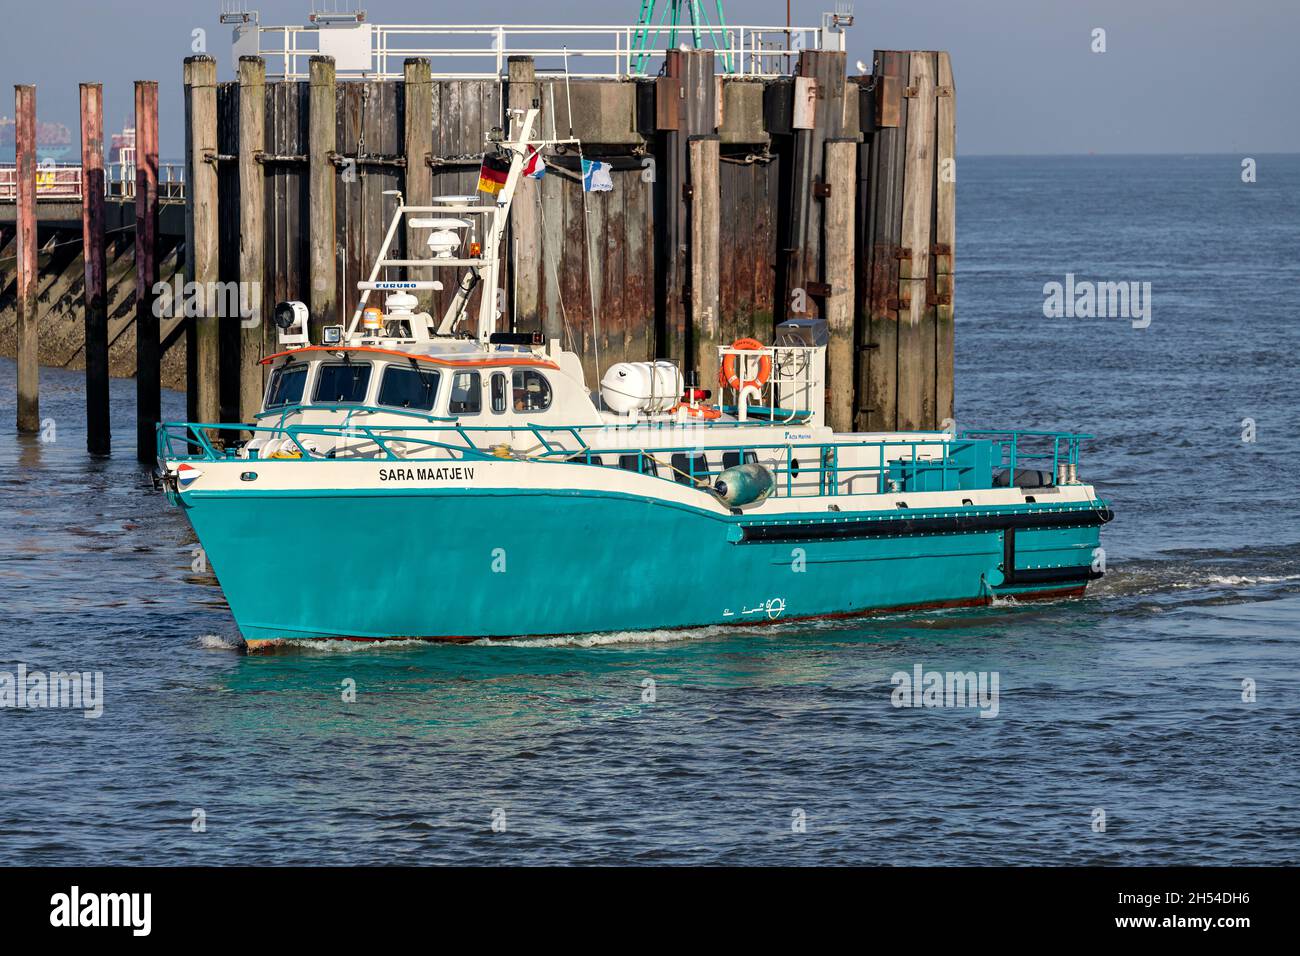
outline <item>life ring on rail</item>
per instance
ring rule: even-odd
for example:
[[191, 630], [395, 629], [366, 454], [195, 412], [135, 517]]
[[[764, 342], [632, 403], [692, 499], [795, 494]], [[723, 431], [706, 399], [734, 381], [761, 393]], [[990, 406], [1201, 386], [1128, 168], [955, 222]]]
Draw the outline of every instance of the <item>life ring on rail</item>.
[[699, 418], [705, 420], [715, 420], [720, 418], [722, 414], [721, 409], [715, 406], [709, 406], [701, 405], [693, 406], [680, 403], [672, 409], [671, 414], [675, 414], [679, 411], [683, 411], [688, 417]]
[[[748, 387], [761, 388], [769, 379], [772, 369], [771, 357], [764, 353], [760, 359], [759, 371], [754, 379], [742, 381], [736, 371], [738, 355], [729, 354], [724, 357], [719, 374], [719, 381], [723, 387], [729, 387], [738, 391]], [[741, 338], [734, 342], [730, 348], [738, 350], [764, 350], [765, 346], [760, 342], [752, 338]]]

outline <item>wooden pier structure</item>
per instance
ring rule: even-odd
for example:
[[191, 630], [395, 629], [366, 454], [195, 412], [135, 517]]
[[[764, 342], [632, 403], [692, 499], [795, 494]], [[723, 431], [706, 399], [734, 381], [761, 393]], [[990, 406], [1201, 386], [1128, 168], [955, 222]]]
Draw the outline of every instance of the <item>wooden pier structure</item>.
[[[512, 217], [498, 328], [541, 332], [580, 353], [590, 387], [605, 366], [620, 360], [672, 359], [712, 388], [717, 372], [715, 346], [748, 336], [771, 342], [777, 322], [798, 317], [826, 319], [828, 334], [828, 421], [838, 430], [938, 429], [953, 416], [953, 253], [955, 242], [955, 89], [946, 52], [876, 51], [870, 75], [848, 75], [845, 52], [807, 49], [791, 56], [791, 72], [760, 77], [722, 73], [714, 50], [669, 50], [659, 76], [571, 77], [537, 70], [530, 56], [509, 56], [497, 78], [438, 76], [425, 56], [405, 59], [399, 79], [339, 78], [332, 57], [313, 54], [304, 78], [273, 78], [262, 56], [241, 56], [235, 80], [220, 82], [211, 56], [190, 56], [183, 67], [186, 161], [183, 237], [159, 229], [156, 84], [137, 84], [138, 168], [130, 249], [103, 228], [103, 190], [85, 189], [81, 288], [64, 280], [72, 261], [49, 254], [55, 277], [37, 268], [34, 193], [23, 186], [34, 173], [22, 139], [30, 88], [18, 88], [20, 146], [15, 227], [0, 222], [0, 343], [19, 359], [19, 428], [36, 428], [36, 325], [72, 311], [82, 316], [90, 419], [106, 432], [106, 355], [127, 324], [132, 324], [141, 460], [150, 459], [159, 383], [175, 384], [178, 372], [160, 376], [160, 357], [183, 339], [183, 379], [192, 420], [247, 421], [260, 405], [264, 356], [278, 350], [270, 315], [276, 302], [295, 298], [309, 305], [313, 327], [348, 322], [399, 192], [410, 205], [473, 191], [488, 134], [507, 125], [507, 109], [540, 108], [541, 133], [582, 142], [549, 155], [546, 177], [522, 183]], [[180, 271], [187, 282], [256, 284], [255, 315], [156, 317], [150, 289]], [[102, 133], [97, 84], [85, 84], [83, 92], [83, 151], [88, 185]], [[583, 192], [580, 158], [611, 164], [612, 191]], [[406, 237], [401, 258], [427, 257], [428, 249]], [[446, 307], [449, 291], [422, 294], [435, 313]], [[112, 291], [128, 267], [132, 280], [116, 302]]]

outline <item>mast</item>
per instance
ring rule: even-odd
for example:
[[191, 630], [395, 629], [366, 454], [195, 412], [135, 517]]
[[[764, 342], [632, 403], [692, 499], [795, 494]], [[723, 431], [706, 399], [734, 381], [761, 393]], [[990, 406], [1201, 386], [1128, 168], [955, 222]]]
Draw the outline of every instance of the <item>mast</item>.
[[534, 107], [525, 112], [516, 140], [507, 144], [512, 153], [510, 168], [506, 183], [497, 198], [495, 213], [492, 217], [483, 247], [487, 264], [487, 284], [481, 295], [479, 311], [478, 338], [481, 344], [487, 346], [495, 324], [496, 294], [500, 274], [501, 254], [500, 247], [514, 193], [528, 148], [532, 126], [539, 111]]
[[[506, 182], [493, 205], [478, 203], [465, 205], [409, 206], [402, 203], [400, 196], [378, 255], [367, 280], [358, 282], [357, 287], [362, 294], [344, 337], [345, 341], [356, 336], [371, 290], [442, 289], [442, 283], [433, 280], [379, 281], [380, 271], [389, 267], [409, 269], [465, 267], [456, 292], [441, 321], [437, 334], [447, 336], [465, 314], [469, 298], [476, 286], [486, 280], [480, 303], [477, 338], [484, 345], [488, 345], [495, 322], [496, 290], [500, 275], [501, 243], [514, 194], [528, 148], [551, 142], [577, 142], [572, 140], [528, 142], [531, 130], [539, 111], [534, 108], [525, 111], [522, 120], [512, 119], [512, 124], [518, 128], [518, 137], [503, 144], [512, 154]], [[487, 231], [478, 256], [471, 258], [389, 259], [389, 253], [403, 217], [413, 213], [443, 216], [483, 216], [487, 221]]]

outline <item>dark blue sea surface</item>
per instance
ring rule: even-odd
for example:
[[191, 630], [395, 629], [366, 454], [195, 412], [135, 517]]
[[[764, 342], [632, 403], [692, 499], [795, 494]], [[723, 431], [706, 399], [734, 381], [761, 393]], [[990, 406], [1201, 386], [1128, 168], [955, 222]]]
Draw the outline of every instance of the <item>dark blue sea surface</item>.
[[[441, 863], [1296, 864], [1300, 859], [1300, 497], [1297, 492], [1300, 333], [1294, 310], [1300, 270], [1300, 156], [1258, 156], [1258, 182], [1240, 181], [1240, 156], [965, 158], [958, 165], [957, 424], [1094, 432], [1080, 472], [1113, 500], [1118, 518], [1103, 531], [1110, 574], [1081, 600], [762, 628], [616, 634], [485, 646], [327, 645], [270, 657], [245, 657], [215, 578], [191, 569], [193, 533], [133, 461], [133, 382], [113, 382], [115, 452], [110, 460], [86, 456], [81, 375], [42, 370], [42, 414], [56, 426], [52, 443], [13, 432], [14, 364], [0, 361], [0, 669], [103, 671], [105, 702], [98, 720], [70, 710], [0, 710], [0, 863]], [[1076, 280], [1151, 282], [1151, 325], [1137, 330], [1127, 318], [1044, 318], [1044, 285]], [[901, 709], [891, 706], [891, 674], [923, 670], [992, 672], [1000, 679], [997, 717], [968, 708]], [[264, 556], [287, 588], [314, 566], [286, 532], [284, 553]], [[183, 418], [183, 398], [167, 395], [165, 414]], [[455, 601], [431, 586], [422, 599]]]

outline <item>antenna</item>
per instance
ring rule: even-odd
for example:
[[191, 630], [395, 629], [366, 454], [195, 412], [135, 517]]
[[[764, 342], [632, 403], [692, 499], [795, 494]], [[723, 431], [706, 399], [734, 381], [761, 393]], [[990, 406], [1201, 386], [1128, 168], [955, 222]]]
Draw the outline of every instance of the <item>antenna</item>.
[[854, 24], [853, 2], [836, 2], [834, 13], [823, 13], [823, 29], [832, 32], [842, 32]]
[[367, 12], [359, 7], [359, 0], [312, 0], [312, 11], [308, 18], [310, 23], [320, 25], [327, 25], [339, 23], [360, 23], [365, 21]]
[[248, 11], [246, 0], [221, 0], [219, 22], [226, 25], [238, 25], [259, 22], [259, 15], [257, 11]]

